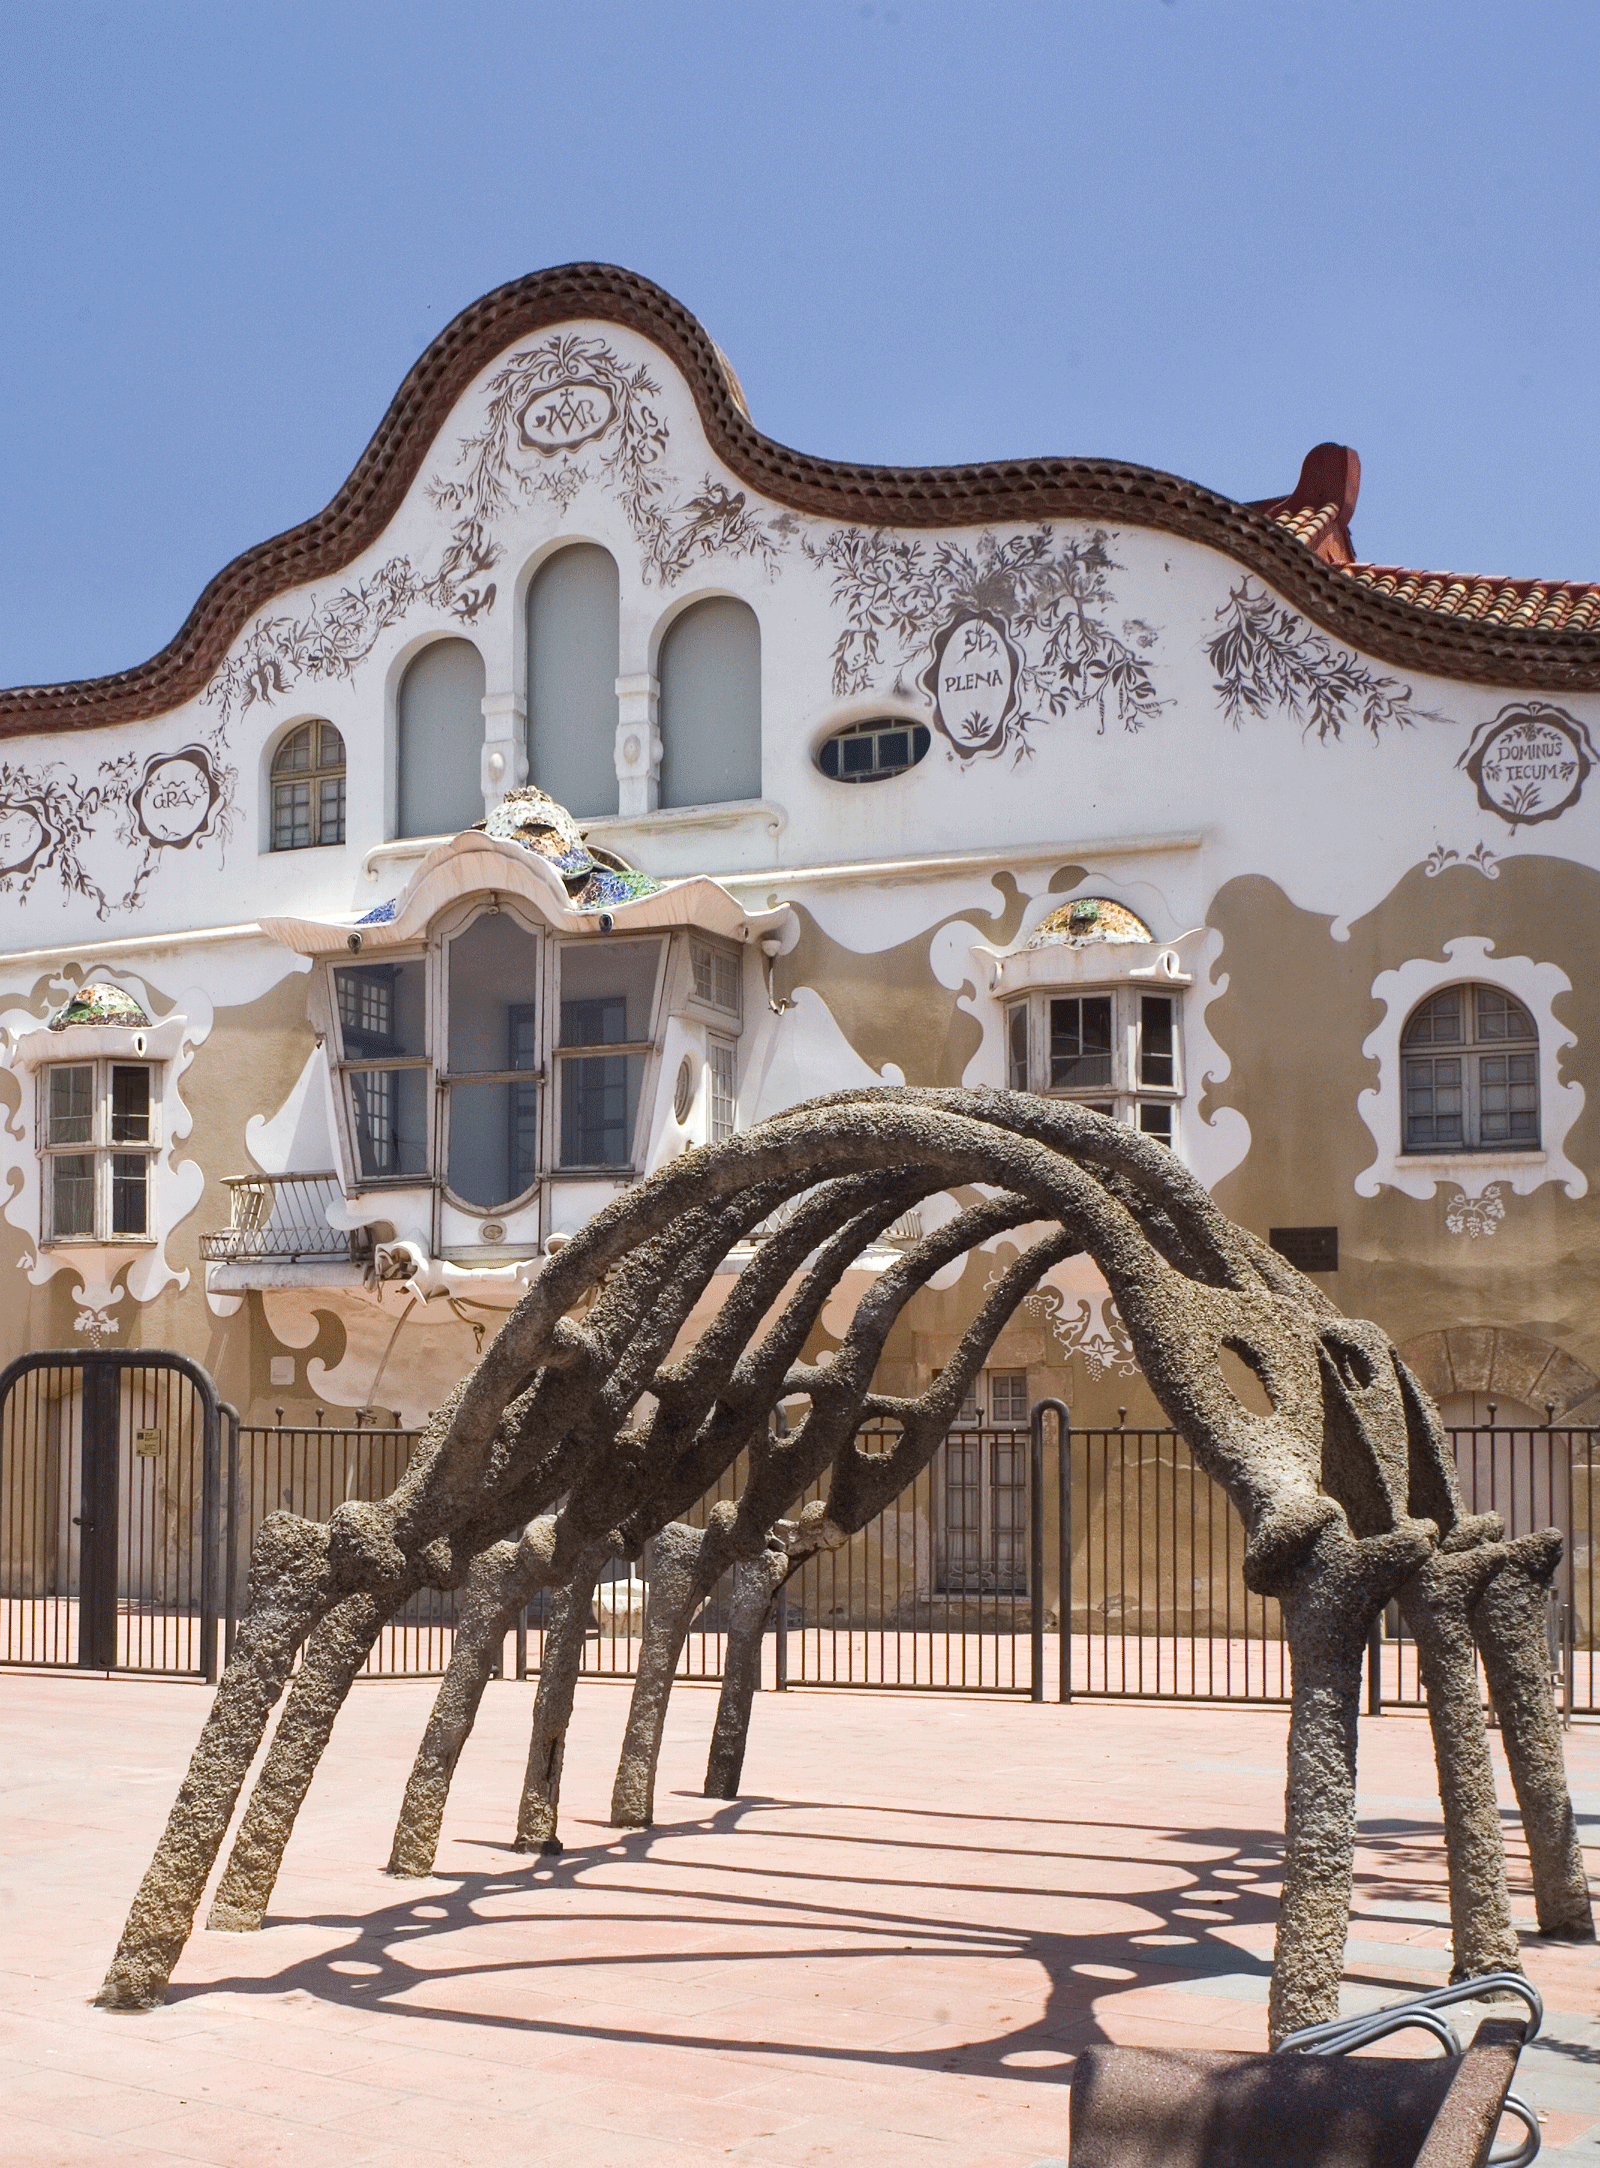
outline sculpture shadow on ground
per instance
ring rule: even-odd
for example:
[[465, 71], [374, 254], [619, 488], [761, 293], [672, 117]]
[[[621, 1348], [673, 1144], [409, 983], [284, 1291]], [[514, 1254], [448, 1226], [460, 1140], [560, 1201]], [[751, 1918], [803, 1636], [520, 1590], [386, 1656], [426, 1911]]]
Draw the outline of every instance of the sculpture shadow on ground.
[[[372, 1914], [276, 1914], [268, 1921], [347, 1937], [269, 1974], [175, 1986], [173, 2001], [301, 1995], [368, 2014], [506, 2030], [536, 2041], [584, 2040], [758, 2057], [780, 2053], [814, 2064], [970, 2073], [1049, 2083], [1064, 2079], [1079, 2048], [1126, 2033], [1111, 2017], [1121, 1996], [1159, 1987], [1182, 1989], [1264, 2001], [1272, 1965], [1260, 1948], [1277, 1922], [1282, 1841], [1268, 1832], [1163, 1823], [1147, 1827], [1148, 1851], [1125, 1847], [1126, 1823], [1015, 1817], [1026, 1832], [1060, 1831], [1060, 1842], [1012, 1842], [1005, 1817], [930, 1810], [920, 1816], [945, 1831], [920, 1840], [902, 1829], [920, 1810], [847, 1808], [852, 1824], [879, 1812], [898, 1825], [881, 1835], [797, 1825], [830, 1803], [752, 1796], [646, 1832], [605, 1831], [554, 1856], [526, 1858], [478, 1839], [465, 1842], [504, 1853], [505, 1866], [439, 1876]], [[1362, 1897], [1406, 1897], [1441, 1907], [1447, 1875], [1441, 1823], [1363, 1824]], [[597, 2018], [610, 1975], [650, 1973], [663, 2010], [673, 2007], [674, 1981], [718, 1970], [716, 2021], [668, 2027], [632, 2018], [625, 2003], [610, 2022]], [[968, 1912], [1122, 1904], [1136, 1915], [1124, 1929], [971, 1925], [938, 1909], [952, 1862], [960, 1868]], [[896, 1961], [892, 2001], [906, 2040], [852, 2040], [851, 2025], [879, 2003], [885, 1957]], [[1397, 2000], [1413, 1945], [1396, 1941], [1394, 1973], [1354, 1961], [1345, 1980]], [[996, 1961], [1015, 1969], [1016, 2022], [963, 2023], [962, 2012], [993, 2005]], [[750, 1993], [765, 2012], [787, 1998], [795, 2017], [740, 2029], [740, 1973], [761, 1971]], [[770, 1843], [747, 1865], [729, 1840], [754, 1821], [792, 1862], [775, 1865]], [[1053, 1889], [1049, 1862], [1082, 1881], [1114, 1876], [1109, 1895]], [[476, 1930], [498, 1942], [516, 1933], [520, 1952], [471, 1950]], [[863, 1871], [862, 1852], [884, 1858], [884, 1875]], [[564, 2018], [558, 1998], [569, 1990], [582, 2009]], [[1441, 1984], [1433, 1965], [1412, 1986]], [[938, 1863], [943, 1879], [914, 1879]]]

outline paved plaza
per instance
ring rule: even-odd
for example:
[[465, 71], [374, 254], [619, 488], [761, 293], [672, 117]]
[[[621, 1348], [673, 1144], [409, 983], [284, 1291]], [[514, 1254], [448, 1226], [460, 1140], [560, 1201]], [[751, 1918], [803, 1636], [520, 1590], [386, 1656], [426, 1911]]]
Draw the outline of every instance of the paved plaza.
[[[1284, 1711], [813, 1691], [760, 1697], [741, 1801], [717, 1805], [698, 1794], [716, 1696], [703, 1686], [676, 1694], [649, 1833], [619, 1834], [604, 1819], [629, 1690], [615, 1681], [582, 1686], [565, 1768], [565, 1853], [530, 1859], [509, 1850], [534, 1688], [495, 1682], [456, 1779], [435, 1879], [402, 1885], [381, 1872], [405, 1775], [433, 1695], [425, 1681], [364, 1682], [353, 1695], [295, 1834], [265, 1931], [248, 1937], [196, 1932], [159, 2013], [112, 2018], [89, 2007], [210, 1698], [193, 1685], [16, 1672], [0, 1675], [4, 1827], [0, 2157], [9, 2167], [410, 2168], [445, 2161], [682, 2168], [730, 2159], [782, 2168], [1034, 2168], [1065, 2155], [1072, 2055], [1091, 2040], [1262, 2047], [1281, 1840]], [[1362, 1721], [1360, 1853], [1345, 2002], [1358, 2009], [1445, 1981], [1449, 1966], [1440, 1824], [1426, 1722], [1412, 1713]], [[1600, 2163], [1600, 1958], [1529, 1939], [1525, 1961], [1553, 2016], [1521, 2070], [1554, 2159]], [[1600, 1840], [1600, 1723], [1571, 1733], [1568, 1766], [1587, 1834]], [[1527, 1874], [1511, 1813], [1514, 1911], [1532, 1927]]]

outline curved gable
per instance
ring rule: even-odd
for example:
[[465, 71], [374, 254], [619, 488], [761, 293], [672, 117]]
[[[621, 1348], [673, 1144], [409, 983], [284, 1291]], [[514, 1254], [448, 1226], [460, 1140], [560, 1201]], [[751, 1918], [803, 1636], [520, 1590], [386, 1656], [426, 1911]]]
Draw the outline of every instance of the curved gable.
[[1152, 528], [1203, 543], [1251, 570], [1326, 629], [1392, 665], [1481, 683], [1575, 690], [1600, 687], [1600, 632], [1464, 620], [1325, 562], [1291, 524], [1160, 471], [1116, 461], [1050, 458], [938, 468], [871, 467], [819, 459], [780, 445], [754, 428], [730, 369], [700, 324], [664, 291], [640, 276], [611, 266], [580, 264], [534, 273], [487, 294], [456, 317], [412, 367], [349, 478], [322, 513], [237, 557], [209, 583], [173, 641], [140, 666], [96, 679], [0, 691], [0, 736], [141, 722], [201, 693], [251, 615], [281, 593], [342, 570], [378, 538], [399, 509], [456, 403], [482, 370], [519, 338], [574, 320], [601, 321], [638, 331], [671, 361], [692, 392], [710, 448], [731, 472], [780, 506], [866, 526], [925, 530], [1011, 520], [1078, 519]]

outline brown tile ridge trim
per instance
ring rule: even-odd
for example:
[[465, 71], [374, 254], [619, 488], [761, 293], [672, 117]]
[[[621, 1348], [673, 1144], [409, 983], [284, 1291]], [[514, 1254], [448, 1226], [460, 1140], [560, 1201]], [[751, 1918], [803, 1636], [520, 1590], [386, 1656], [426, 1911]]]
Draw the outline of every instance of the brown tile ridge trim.
[[576, 264], [538, 272], [504, 285], [467, 307], [439, 334], [411, 369], [348, 479], [325, 509], [301, 525], [246, 551], [212, 579], [174, 639], [146, 663], [102, 678], [0, 691], [0, 737], [122, 725], [155, 717], [200, 694], [252, 613], [288, 589], [338, 573], [375, 540], [394, 517], [454, 404], [481, 369], [515, 341], [574, 318], [598, 320], [634, 330], [655, 344], [686, 377], [712, 450], [737, 477], [779, 504], [833, 520], [918, 529], [1063, 518], [1151, 528], [1208, 545], [1257, 575], [1324, 629], [1399, 668], [1496, 685], [1574, 691], [1600, 689], [1600, 631], [1576, 633], [1465, 622], [1377, 594], [1326, 563], [1266, 515], [1175, 476], [1113, 460], [1043, 458], [941, 468], [881, 468], [828, 461], [788, 449], [758, 432], [741, 409], [709, 336], [683, 306], [650, 281], [615, 266]]

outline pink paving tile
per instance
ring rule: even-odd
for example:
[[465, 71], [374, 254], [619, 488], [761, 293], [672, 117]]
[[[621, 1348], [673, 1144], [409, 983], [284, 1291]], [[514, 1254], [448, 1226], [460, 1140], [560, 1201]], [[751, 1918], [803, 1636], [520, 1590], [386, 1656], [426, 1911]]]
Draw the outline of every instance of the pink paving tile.
[[194, 2156], [155, 2150], [117, 2137], [97, 2137], [52, 2123], [42, 2123], [7, 2112], [4, 2123], [7, 2168], [194, 2168]]
[[[536, 2125], [541, 2161], [569, 2168], [704, 2168], [714, 2155], [805, 2168], [837, 2157], [843, 2131], [881, 2167], [1021, 2168], [1063, 2150], [1066, 2059], [1090, 2038], [1262, 2045], [1265, 2005], [1217, 1994], [1142, 1938], [1184, 1931], [1241, 1950], [1269, 1947], [1279, 1858], [1284, 1718], [1276, 1711], [902, 1701], [844, 1693], [763, 1697], [750, 1753], [751, 1798], [730, 1811], [698, 1797], [711, 1697], [674, 1712], [662, 1761], [659, 1828], [624, 1838], [603, 1825], [627, 1690], [585, 1687], [568, 1749], [568, 1853], [532, 1863], [502, 1849], [526, 1749], [529, 1689], [496, 1685], [458, 1771], [437, 1878], [403, 1885], [382, 1875], [398, 1791], [433, 1690], [385, 1683], [354, 1695], [292, 1842], [265, 1934], [196, 1936], [179, 1968], [176, 2000], [147, 2019], [113, 2020], [86, 2008], [204, 1712], [203, 1694], [148, 1683], [6, 1678], [0, 1705], [0, 1778], [23, 1847], [6, 1860], [20, 1925], [0, 1981], [0, 2052], [46, 2089], [79, 2078], [153, 2097], [152, 2122], [116, 2142], [123, 2168], [318, 2164], [333, 2141], [343, 2168], [484, 2157], [484, 2131], [514, 2148]], [[1382, 1918], [1382, 1904], [1440, 1904], [1445, 1888], [1436, 1810], [1378, 1807], [1362, 1839], [1356, 1934], [1396, 1955], [1356, 1974], [1396, 1973], [1448, 1941], [1442, 1920]], [[1424, 1801], [1429, 1784], [1426, 1723], [1387, 1718], [1362, 1730], [1363, 1786]], [[1594, 2008], [1595, 1953], [1530, 1943], [1527, 1964], [1559, 2010]], [[959, 1806], [925, 1807], [924, 1767], [964, 1771]], [[102, 2140], [55, 2123], [60, 2159], [108, 2162]], [[197, 2109], [196, 2090], [231, 2071], [239, 2098]], [[97, 1780], [107, 1763], [148, 1772], [120, 1794]]]

